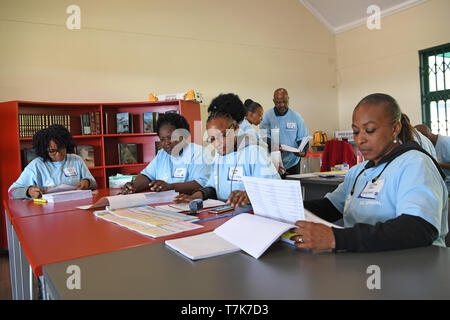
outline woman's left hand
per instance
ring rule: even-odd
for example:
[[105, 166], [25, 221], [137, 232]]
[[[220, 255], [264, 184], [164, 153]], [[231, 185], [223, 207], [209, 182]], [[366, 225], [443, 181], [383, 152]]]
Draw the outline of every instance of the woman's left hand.
[[290, 229], [289, 231], [298, 234], [290, 239], [295, 241], [295, 246], [299, 248], [304, 248], [316, 250], [326, 250], [335, 248], [335, 241], [334, 234], [331, 228], [322, 224], [305, 221], [296, 221], [297, 228]]
[[227, 204], [232, 206], [233, 207], [239, 206], [243, 206], [250, 203], [250, 201], [246, 192], [241, 190], [236, 190], [231, 192], [226, 203]]
[[89, 189], [90, 182], [88, 181], [90, 180], [84, 179], [82, 180], [76, 185], [76, 189], [79, 190], [85, 190]]

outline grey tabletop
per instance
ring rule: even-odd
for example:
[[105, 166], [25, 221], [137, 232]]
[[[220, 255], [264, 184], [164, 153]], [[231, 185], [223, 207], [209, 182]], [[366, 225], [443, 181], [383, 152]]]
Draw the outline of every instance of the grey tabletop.
[[[137, 247], [48, 265], [44, 267], [44, 279], [56, 298], [67, 299], [173, 299], [203, 300], [280, 299], [284, 300], [301, 299], [450, 299], [450, 252], [449, 248], [431, 247], [375, 253], [351, 253], [311, 252], [298, 249], [284, 243], [276, 242], [257, 260], [242, 251], [197, 261], [192, 261], [160, 243]], [[73, 275], [69, 266], [75, 266], [79, 271], [80, 288], [69, 289], [67, 285]]]

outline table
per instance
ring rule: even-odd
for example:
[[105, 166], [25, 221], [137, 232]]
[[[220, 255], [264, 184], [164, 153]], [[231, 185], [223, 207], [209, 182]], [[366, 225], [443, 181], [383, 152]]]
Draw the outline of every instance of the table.
[[329, 177], [325, 178], [321, 177], [304, 177], [300, 174], [293, 175], [288, 175], [285, 180], [299, 180], [301, 183], [303, 191], [303, 200], [309, 200], [320, 199], [324, 197], [327, 193], [335, 190], [339, 184], [343, 182], [345, 178], [341, 176], [337, 177]]
[[[138, 246], [184, 236], [196, 234], [213, 230], [231, 217], [207, 221], [199, 223], [203, 228], [181, 233], [171, 236], [154, 239], [96, 217], [93, 213], [94, 209], [86, 210], [76, 209], [75, 207], [81, 205], [79, 201], [69, 202], [64, 205], [58, 204], [59, 211], [53, 211], [44, 205], [31, 203], [32, 201], [25, 202], [21, 200], [9, 200], [5, 202], [8, 239], [8, 245], [10, 253], [10, 262], [12, 295], [13, 299], [33, 299], [33, 275], [42, 278], [42, 267], [47, 264]], [[109, 194], [109, 189], [99, 190], [97, 196], [87, 203], [93, 203], [101, 197]], [[207, 213], [202, 213], [198, 215], [200, 219], [216, 215]], [[28, 206], [29, 210], [21, 211]]]
[[[450, 278], [447, 273], [450, 263], [450, 249], [433, 246], [413, 249], [372, 253], [344, 253], [336, 254], [328, 252], [315, 253], [298, 249], [285, 243], [277, 242], [270, 247], [259, 259], [255, 259], [242, 251], [197, 261], [192, 261], [160, 243], [131, 248], [98, 255], [51, 264], [44, 266], [44, 279], [51, 299], [124, 299], [219, 300], [314, 299], [448, 299], [450, 295]], [[80, 289], [68, 288], [67, 282], [72, 273], [67, 273], [70, 266], [79, 268]], [[376, 265], [379, 269], [380, 289], [373, 288], [375, 274], [369, 267]]]

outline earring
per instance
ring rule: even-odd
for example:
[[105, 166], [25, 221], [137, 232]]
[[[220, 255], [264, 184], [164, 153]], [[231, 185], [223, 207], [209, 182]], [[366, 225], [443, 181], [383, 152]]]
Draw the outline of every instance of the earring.
[[393, 142], [395, 144], [398, 142], [397, 137], [394, 137]]

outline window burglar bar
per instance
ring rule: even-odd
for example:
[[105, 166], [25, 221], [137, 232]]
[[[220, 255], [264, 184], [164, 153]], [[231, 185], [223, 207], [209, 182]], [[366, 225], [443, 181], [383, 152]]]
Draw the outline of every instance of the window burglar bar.
[[419, 51], [420, 65], [422, 115], [423, 123], [430, 127], [434, 134], [450, 135], [450, 43], [447, 44]]

